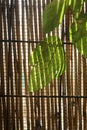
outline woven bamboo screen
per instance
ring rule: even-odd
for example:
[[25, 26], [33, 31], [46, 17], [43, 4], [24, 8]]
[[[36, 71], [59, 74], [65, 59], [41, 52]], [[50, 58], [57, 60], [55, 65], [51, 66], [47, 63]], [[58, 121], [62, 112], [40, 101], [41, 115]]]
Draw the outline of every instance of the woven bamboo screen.
[[[54, 35], [58, 35], [67, 43], [64, 46], [66, 54], [67, 68], [65, 73], [58, 79], [54, 81], [45, 88], [34, 93], [29, 93], [29, 55], [39, 42], [42, 41], [45, 36], [43, 32], [42, 19], [44, 7], [52, 0], [0, 0], [0, 130], [87, 130], [87, 72], [87, 60], [80, 55], [73, 45], [69, 44], [69, 27], [72, 21], [72, 17], [70, 9], [69, 9], [68, 13], [64, 16], [64, 20], [62, 26], [61, 24], [58, 30], [57, 28], [54, 32], [50, 33]], [[84, 3], [85, 9], [86, 11], [86, 7]]]

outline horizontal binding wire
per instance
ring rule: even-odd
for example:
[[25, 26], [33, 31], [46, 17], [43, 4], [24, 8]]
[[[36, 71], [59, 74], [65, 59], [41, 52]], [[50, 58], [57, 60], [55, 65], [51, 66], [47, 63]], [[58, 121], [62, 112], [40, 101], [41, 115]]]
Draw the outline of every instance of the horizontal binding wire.
[[26, 41], [22, 40], [6, 40], [2, 39], [4, 40], [0, 40], [0, 42], [11, 42], [24, 43], [40, 43], [44, 41], [36, 41], [30, 40]]
[[[45, 42], [43, 40], [39, 41], [27, 40], [29, 41], [21, 40], [7, 40], [3, 39], [1, 40], [0, 41], [1, 42], [10, 42], [11, 44], [11, 42], [24, 43], [40, 43]], [[73, 45], [73, 43], [71, 42], [63, 42], [63, 44]]]
[[51, 96], [41, 95], [43, 96], [37, 95], [39, 96], [31, 95], [33, 96], [25, 95], [0, 95], [0, 97], [3, 97], [1, 98], [6, 97], [15, 97], [13, 98], [18, 97], [33, 98], [87, 98], [87, 96]]

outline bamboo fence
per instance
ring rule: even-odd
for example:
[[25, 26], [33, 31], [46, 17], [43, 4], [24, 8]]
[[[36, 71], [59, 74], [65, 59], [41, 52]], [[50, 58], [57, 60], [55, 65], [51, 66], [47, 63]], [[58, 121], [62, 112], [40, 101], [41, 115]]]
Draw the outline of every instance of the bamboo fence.
[[[69, 44], [69, 28], [72, 22], [72, 13], [70, 8], [64, 18], [62, 25], [58, 28], [54, 29], [56, 30], [50, 33], [54, 35], [59, 35], [66, 43], [64, 47], [66, 53], [66, 57], [67, 67], [66, 72], [59, 78], [55, 80], [45, 88], [41, 90], [31, 93], [29, 93], [29, 77], [30, 75], [29, 56], [32, 51], [38, 43], [38, 41], [42, 41], [47, 34], [44, 34], [43, 29], [42, 22], [43, 12], [46, 5], [52, 1], [50, 0], [0, 0], [0, 130], [87, 130], [87, 60], [81, 56], [77, 50], [72, 44]], [[86, 4], [84, 4], [86, 9], [87, 11]]]

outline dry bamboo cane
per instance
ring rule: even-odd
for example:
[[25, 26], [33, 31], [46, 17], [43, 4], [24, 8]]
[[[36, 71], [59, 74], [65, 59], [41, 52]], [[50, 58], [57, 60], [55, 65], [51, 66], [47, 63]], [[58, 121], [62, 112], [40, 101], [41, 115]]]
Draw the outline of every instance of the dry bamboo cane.
[[[37, 26], [38, 31], [39, 37], [40, 38], [36, 40], [41, 40], [43, 36], [42, 31], [42, 26], [41, 22], [42, 24], [41, 17], [41, 9], [42, 11], [41, 2], [43, 1], [38, 0], [38, 17], [37, 21], [38, 19], [37, 23], [38, 21], [37, 25], [38, 25], [39, 22], [39, 26]], [[43, 129], [46, 129], [45, 122], [46, 121], [45, 118], [45, 101], [42, 97], [41, 100], [41, 105], [39, 106], [42, 106], [38, 109], [39, 111], [39, 113], [41, 113], [40, 117], [41, 115], [40, 120], [42, 120], [42, 124]], [[44, 89], [40, 91], [37, 93], [42, 95], [45, 94], [44, 91]], [[42, 2], [42, 4], [43, 4], [43, 3]], [[39, 103], [40, 103], [40, 102], [39, 101]], [[40, 110], [40, 108], [41, 108], [41, 109]], [[42, 116], [42, 119], [41, 118]]]
[[[87, 73], [86, 60], [87, 59], [83, 58], [83, 92], [85, 97], [87, 94], [86, 83], [87, 85], [87, 78], [86, 80]], [[87, 100], [87, 99], [83, 99], [83, 112], [84, 126], [84, 130], [86, 130], [87, 128], [87, 120], [86, 113], [87, 105], [86, 107], [87, 102], [86, 104]]]
[[[1, 73], [1, 86], [0, 87], [2, 88], [4, 86], [4, 72], [3, 72], [3, 49], [2, 49], [2, 44], [0, 43], [0, 53], [2, 54], [0, 55], [0, 73]], [[2, 121], [4, 120], [4, 125], [3, 125], [5, 129], [5, 126], [6, 126], [6, 122], [5, 122], [5, 112], [4, 109], [5, 109], [4, 101], [5, 102], [4, 98], [2, 97], [2, 102], [3, 102], [3, 111], [2, 112], [1, 97], [0, 97], [0, 109], [1, 111], [0, 114], [1, 114], [0, 117], [2, 118], [0, 119], [0, 128], [1, 128], [1, 130], [2, 130]], [[3, 95], [3, 89], [1, 95]], [[3, 118], [1, 116], [3, 112]], [[1, 38], [1, 35], [0, 35], [0, 38]], [[3, 119], [4, 118], [4, 119]]]
[[[8, 127], [7, 125], [8, 128], [6, 129], [11, 130], [11, 105], [9, 96], [11, 91], [11, 84], [12, 86], [11, 82], [12, 78], [11, 75], [12, 77], [11, 72], [12, 74], [11, 65], [11, 55], [12, 57], [11, 52], [12, 52], [11, 49], [11, 42], [9, 42], [8, 45], [8, 66], [7, 64], [8, 68], [8, 78], [7, 91], [7, 96], [8, 94], [7, 101], [7, 115], [8, 121], [7, 119]], [[11, 5], [9, 5], [9, 1], [6, 1], [7, 6], [8, 4], [7, 11], [7, 21], [8, 35], [8, 39], [11, 40]]]
[[[74, 74], [73, 69], [73, 45], [70, 45], [70, 70], [71, 68], [70, 75], [70, 85], [69, 83], [71, 91], [70, 93], [72, 93], [69, 95], [73, 95], [73, 72]], [[71, 125], [72, 130], [74, 129], [73, 126], [73, 100], [75, 99], [71, 99], [71, 105], [70, 103], [71, 109], [70, 107], [71, 111], [71, 123], [72, 127]], [[72, 21], [72, 11], [70, 7], [69, 10], [69, 14], [68, 15], [69, 21], [68, 32], [69, 30], [70, 25], [71, 27]], [[68, 36], [69, 38], [69, 33]]]
[[[15, 93], [17, 96], [18, 92], [18, 77], [17, 79], [18, 75], [18, 68], [19, 70], [18, 65], [17, 52], [16, 44], [14, 41], [13, 46], [14, 60], [14, 68], [15, 82]], [[17, 128], [17, 130], [19, 130], [19, 115], [18, 108], [19, 110], [18, 105], [18, 98], [16, 98], [15, 109], [15, 118], [16, 116], [15, 123], [15, 128]], [[14, 12], [13, 16], [12, 29], [12, 38], [15, 39], [16, 37], [16, 33], [15, 29], [16, 25], [15, 27], [16, 23], [15, 19], [16, 17], [15, 7], [14, 9], [13, 13]]]
[[[12, 45], [13, 43], [10, 43], [10, 80], [11, 80], [11, 83], [10, 84], [11, 84], [11, 88], [10, 87], [11, 95], [14, 95], [14, 74], [13, 74], [13, 64], [15, 63], [13, 62], [13, 56], [12, 55], [13, 55], [13, 52], [12, 52], [12, 46], [14, 46]], [[15, 106], [14, 106], [14, 98], [13, 97], [11, 97], [11, 115], [10, 115], [12, 119], [10, 119], [11, 120], [11, 124], [10, 127], [11, 127], [11, 129], [15, 129]], [[11, 28], [12, 29], [12, 25], [14, 25], [12, 24], [14, 22], [14, 12], [13, 11], [14, 11], [14, 8], [13, 8], [13, 1], [11, 1], [11, 7], [10, 7], [11, 9], [10, 10], [11, 12], [10, 12], [11, 14], [10, 14], [11, 16], [10, 16], [11, 18], [9, 19], [10, 21], [9, 21], [10, 23], [9, 23], [9, 26], [11, 26], [9, 29]], [[9, 35], [11, 35], [11, 31]], [[11, 36], [9, 36], [11, 38]], [[15, 35], [13, 34], [13, 35]], [[10, 30], [9, 31], [10, 31]], [[14, 32], [13, 32], [14, 33]]]
[[[56, 97], [54, 101], [55, 101], [55, 124], [54, 129], [58, 129], [58, 122], [57, 122], [59, 118], [59, 114], [57, 109], [58, 105], [58, 102]], [[54, 80], [54, 95], [58, 95], [58, 91], [57, 93], [58, 89], [58, 85], [56, 81], [58, 79]]]
[[[78, 58], [78, 83], [77, 87], [78, 91], [78, 95], [81, 95], [81, 55], [79, 53]], [[82, 129], [82, 122], [81, 109], [81, 99], [78, 99], [78, 107], [79, 121], [79, 129]]]
[[[14, 57], [14, 65], [15, 79], [15, 87], [16, 93], [15, 91], [16, 95], [18, 94], [17, 90], [18, 86], [18, 79], [17, 78], [18, 74], [16, 73], [18, 73], [18, 69], [17, 64], [18, 66], [17, 59], [17, 54], [16, 49], [16, 45], [17, 44], [13, 43], [13, 47]], [[16, 98], [16, 102], [15, 106], [16, 104], [15, 111], [15, 119], [16, 117], [15, 122], [15, 126], [17, 129], [18, 130], [19, 130], [19, 118], [18, 105], [18, 98]]]
[[[12, 78], [13, 82], [13, 86], [11, 92], [12, 96], [13, 95], [17, 93], [13, 90], [16, 90], [17, 85], [16, 87], [17, 83], [17, 70], [16, 63], [17, 59], [16, 52], [16, 45], [15, 44], [17, 43], [13, 42], [12, 45], [13, 43], [13, 50], [14, 62], [12, 59], [12, 65], [13, 66], [13, 65], [14, 63], [14, 71], [12, 67], [12, 70], [15, 72], [14, 73], [12, 72], [13, 73], [12, 76], [13, 74]], [[17, 120], [17, 116], [15, 120], [15, 116], [17, 111], [16, 109], [16, 105], [15, 100], [17, 100], [12, 97], [12, 125], [13, 129], [17, 129], [15, 128], [19, 129], [18, 126], [17, 124], [16, 126]], [[15, 5], [14, 6], [12, 2], [12, 39], [15, 39], [16, 35], [15, 37], [15, 7], [14, 9]], [[16, 78], [13, 78], [14, 77]], [[14, 82], [14, 80], [15, 80], [15, 81]]]
[[[46, 116], [47, 114], [47, 118], [45, 120], [47, 123], [47, 129], [50, 129], [48, 130], [52, 129], [52, 114], [50, 108], [51, 110], [50, 106], [51, 104], [51, 100], [52, 99], [48, 98], [46, 100], [46, 107], [47, 111], [46, 109], [47, 112]], [[49, 85], [48, 87], [47, 85], [46, 94], [47, 95], [49, 96], [50, 94], [51, 85]], [[42, 104], [44, 104], [44, 99], [41, 99]], [[42, 109], [43, 112], [42, 113], [44, 112], [43, 107], [44, 109], [43, 105], [41, 105]], [[46, 3], [48, 4], [50, 1], [51, 0], [47, 0]], [[39, 36], [42, 37], [46, 34], [41, 35], [43, 36]], [[43, 90], [41, 94], [45, 93], [43, 92]], [[39, 18], [40, 21], [39, 22], [42, 20], [40, 19]], [[44, 3], [43, 3], [44, 5], [46, 4]], [[40, 23], [39, 23], [40, 25], [42, 24]], [[40, 31], [41, 31], [41, 30], [40, 29]], [[41, 34], [41, 33], [40, 32], [40, 34]], [[44, 119], [43, 118], [43, 120], [44, 120]], [[43, 128], [44, 128], [44, 127], [43, 126]]]
[[[47, 123], [47, 129], [51, 130], [52, 126], [51, 121], [50, 117], [51, 119], [50, 107], [51, 101], [50, 103], [50, 98], [47, 98], [46, 101], [47, 105], [46, 103], [47, 109], [47, 121], [48, 125]], [[46, 93], [47, 96], [51, 95], [50, 94], [50, 88], [51, 87], [47, 86]]]
[[[18, 53], [18, 65], [19, 69], [18, 78], [18, 89], [17, 87], [18, 91], [18, 94], [21, 95], [22, 95], [22, 54], [21, 43], [17, 43]], [[19, 4], [17, 0], [16, 1], [16, 28], [17, 40], [20, 40], [20, 34], [21, 36], [20, 31], [20, 23], [19, 14], [20, 16], [19, 8]], [[24, 129], [23, 120], [23, 102], [21, 98], [22, 97], [18, 98], [19, 102], [18, 101], [19, 105], [18, 103], [19, 111], [18, 109], [19, 114], [20, 128], [22, 130]]]
[[[26, 48], [25, 48], [25, 45], [23, 44], [23, 50], [24, 52], [23, 53], [24, 53], [24, 77], [25, 77], [25, 94], [28, 95], [29, 92], [28, 91], [29, 91], [28, 84], [30, 83], [28, 82], [28, 77], [27, 76], [30, 76], [28, 74], [27, 66], [26, 67], [27, 59], [26, 59], [26, 55], [25, 54], [26, 54]], [[28, 108], [26, 110], [27, 110], [27, 130], [30, 130], [30, 123], [29, 123], [29, 110], [30, 108], [29, 108], [29, 99], [28, 98], [26, 98], [26, 107]], [[27, 0], [25, 4], [26, 5], [27, 37], [29, 37], [29, 32], [28, 32], [28, 23], [29, 21], [28, 21], [29, 16], [28, 16], [29, 14], [28, 14], [28, 5], [27, 5]], [[24, 36], [24, 32], [23, 32], [23, 36]], [[22, 7], [24, 9], [24, 8]], [[24, 12], [24, 11], [23, 11]], [[24, 16], [23, 16], [24, 17]], [[24, 19], [24, 18], [23, 18]], [[24, 25], [24, 24], [23, 24]], [[23, 28], [22, 28], [23, 29]], [[24, 39], [24, 38], [23, 38]], [[28, 38], [29, 39], [29, 38]]]
[[[75, 97], [77, 94], [77, 87], [76, 89], [77, 85], [77, 60], [76, 49], [74, 47], [74, 55], [75, 53], [74, 57], [75, 61], [74, 59], [75, 65]], [[77, 99], [75, 99], [75, 111], [74, 124], [74, 129], [77, 130]]]
[[[30, 0], [29, 1], [29, 13], [30, 11], [29, 20], [29, 37], [33, 40], [34, 40], [33, 37], [34, 39], [33, 33], [34, 35], [33, 24], [33, 9], [32, 4], [33, 6], [32, 2], [34, 1]], [[34, 104], [34, 100], [31, 96], [30, 100], [31, 114], [31, 129], [34, 129], [34, 120], [35, 120], [34, 116], [35, 112], [34, 114], [34, 109], [33, 102]], [[31, 47], [32, 51], [34, 48], [34, 44], [32, 44]], [[32, 93], [29, 94], [32, 96]], [[31, 69], [30, 67], [29, 71]], [[30, 48], [30, 47], [29, 46], [29, 48]]]
[[[7, 93], [7, 89], [8, 84], [9, 80], [8, 82], [8, 47], [6, 46], [8, 46], [6, 42], [5, 43], [5, 57], [6, 65], [5, 63], [4, 65], [4, 61], [2, 62], [3, 66], [5, 65], [6, 67], [6, 71], [5, 69], [6, 75], [6, 89], [4, 84], [3, 85], [3, 90], [2, 88], [3, 92], [3, 95], [6, 94], [5, 92], [5, 88]], [[7, 99], [5, 100], [4, 96], [3, 98], [3, 107], [4, 121], [4, 129], [6, 129], [7, 130], [9, 126], [9, 123], [8, 123], [10, 119], [10, 116], [8, 119], [8, 115], [9, 117], [7, 110], [8, 112], [7, 105]], [[3, 4], [3, 9], [1, 17], [2, 16], [1, 20], [2, 18], [3, 20], [3, 25], [1, 24], [2, 27], [0, 28], [4, 28], [4, 38], [7, 39], [7, 28], [8, 28], [6, 24], [7, 16], [5, 12], [6, 12], [5, 2], [4, 0], [2, 6]], [[4, 75], [3, 75], [3, 83], [4, 81], [4, 77], [5, 79]], [[4, 69], [3, 67], [2, 71], [3, 69], [3, 73], [4, 74]], [[1, 37], [1, 39], [2, 39], [2, 38]], [[2, 54], [3, 56], [3, 53]], [[8, 102], [9, 102], [9, 101], [8, 100]]]
[[[50, 102], [51, 104], [50, 105], [51, 105], [51, 110], [50, 111], [52, 116], [51, 121], [52, 121], [52, 130], [54, 129], [54, 122], [56, 118], [55, 117], [56, 116], [56, 113], [54, 113], [54, 107], [56, 107], [54, 106], [54, 98], [51, 98], [51, 102]], [[54, 83], [51, 84], [50, 86], [50, 94], [52, 97], [54, 94], [53, 94]], [[54, 81], [53, 81], [54, 82]]]
[[[38, 21], [39, 25], [38, 28], [39, 36], [39, 40], [42, 40], [43, 39], [43, 35], [44, 35], [46, 34], [43, 34], [42, 23], [42, 18], [41, 20], [42, 16], [41, 16], [43, 12], [44, 1], [38, 0], [38, 17], [39, 17]], [[42, 128], [45, 129], [46, 129], [47, 117], [48, 114], [44, 113], [46, 112], [48, 108], [47, 109], [46, 102], [44, 102], [48, 100], [46, 99], [41, 98], [41, 106], [40, 104], [41, 108], [39, 111], [41, 111], [38, 113], [41, 113], [42, 119]], [[42, 90], [38, 92], [41, 92], [39, 94], [43, 95], [47, 94], [45, 93], [45, 89]], [[42, 4], [42, 8], [41, 6]], [[42, 2], [42, 3], [41, 4], [41, 2]], [[42, 82], [43, 82], [43, 81], [42, 80]]]
[[[83, 86], [84, 96], [87, 96], [87, 63], [85, 58], [83, 58]], [[84, 126], [84, 130], [86, 130], [87, 128], [87, 115], [86, 117], [87, 110], [86, 112], [87, 106], [87, 99], [83, 99], [83, 112]], [[87, 11], [87, 4], [86, 2], [86, 8], [85, 6], [86, 9], [86, 13]]]
[[[3, 92], [2, 87], [4, 86], [3, 73], [3, 52], [2, 43], [0, 41], [0, 76], [1, 80], [0, 87], [0, 93], [2, 96]], [[2, 110], [2, 106], [1, 102], [3, 102], [3, 97], [2, 100], [0, 96], [0, 129], [2, 130], [2, 124], [4, 126], [2, 123], [3, 119], [2, 118], [2, 111], [4, 113]], [[0, 30], [1, 28], [0, 35], [0, 39], [2, 39], [2, 13], [1, 9], [2, 11], [2, 7], [1, 5], [0, 7]], [[0, 6], [1, 4], [1, 2], [0, 0]], [[3, 117], [4, 117], [4, 116], [3, 115]]]
[[[64, 111], [63, 115], [64, 119], [63, 118], [64, 122], [64, 130], [67, 130], [68, 126], [67, 117], [68, 119], [67, 114], [67, 102], [66, 104], [67, 100], [65, 97], [63, 100], [63, 111]], [[66, 90], [65, 79], [65, 75], [62, 76], [63, 82], [63, 96], [66, 95]]]
[[[63, 125], [64, 129], [65, 130], [67, 130], [68, 126], [67, 119], [68, 118], [67, 115], [67, 102], [66, 104], [67, 99], [64, 98], [63, 101], [63, 117], [64, 127]], [[63, 74], [62, 78], [63, 90], [63, 96], [66, 95], [66, 81], [65, 83], [66, 77], [65, 79], [66, 75], [66, 74], [67, 73]], [[63, 20], [62, 27], [62, 33], [61, 31], [62, 35], [62, 39], [64, 42], [64, 24], [65, 20]]]
[[[33, 14], [34, 12], [33, 16], [34, 14], [34, 23], [35, 27], [34, 25], [35, 31], [35, 40], [38, 41], [38, 32], [37, 19], [37, 5], [35, 4], [38, 4], [38, 0], [37, 2], [35, 1], [34, 1]], [[35, 125], [37, 123], [37, 119], [39, 123], [40, 121], [40, 114], [38, 114], [39, 104], [39, 100], [36, 98], [34, 98], [34, 101], [35, 105], [34, 103], [35, 107]], [[35, 95], [39, 94], [37, 93], [39, 92], [35, 92]], [[37, 127], [36, 125], [35, 127]]]
[[[72, 52], [73, 51], [69, 49], [71, 49], [71, 46], [66, 45], [66, 51], [67, 65], [67, 91], [69, 96], [73, 95], [72, 94], [72, 86], [70, 76], [71, 78], [70, 71], [71, 67], [70, 64], [71, 56], [70, 55]], [[71, 101], [72, 103], [71, 99], [68, 99], [68, 113], [69, 125], [69, 129], [72, 130], [73, 130], [72, 127], [72, 108]], [[70, 14], [69, 13], [69, 9], [68, 12], [66, 15], [66, 42], [69, 41], [69, 18]], [[68, 62], [68, 60], [69, 60], [69, 61]]]

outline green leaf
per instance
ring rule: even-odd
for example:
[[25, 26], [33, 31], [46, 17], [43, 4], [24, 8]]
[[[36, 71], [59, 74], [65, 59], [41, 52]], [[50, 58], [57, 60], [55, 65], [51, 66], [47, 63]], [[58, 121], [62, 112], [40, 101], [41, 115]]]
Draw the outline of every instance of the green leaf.
[[57, 38], [59, 37], [53, 36], [52, 37], [46, 38], [43, 43], [40, 43], [32, 53], [30, 56], [29, 61], [29, 63], [31, 67], [30, 76], [30, 80], [29, 89], [31, 92], [41, 89], [46, 86], [54, 79], [57, 77], [59, 77], [64, 72], [65, 68], [65, 59], [64, 50], [62, 45], [62, 41]]
[[83, 56], [87, 58], [87, 13], [83, 14], [84, 13], [81, 13], [78, 18], [78, 19], [75, 20], [71, 27], [70, 32], [70, 36], [71, 42], [73, 42], [78, 50]]
[[44, 30], [46, 33], [50, 33], [49, 32], [54, 30], [56, 26], [57, 28], [58, 26], [62, 21], [64, 14], [68, 6], [67, 7], [67, 3], [66, 0], [54, 0], [49, 4], [48, 5], [45, 9], [43, 16], [43, 24]]
[[49, 4], [48, 4], [44, 11], [43, 18], [43, 27], [45, 32], [48, 33], [51, 31], [52, 31], [56, 28], [54, 27], [58, 27], [61, 22], [62, 24], [62, 22], [64, 15], [66, 12], [69, 6], [71, 7], [74, 18], [74, 19], [78, 18], [79, 13], [82, 11], [82, 7], [85, 0], [78, 0], [80, 1], [76, 0], [54, 0]]
[[78, 0], [80, 1], [76, 0], [71, 0], [71, 5], [72, 11], [74, 18], [78, 18], [79, 13], [82, 11], [82, 8], [84, 0]]

